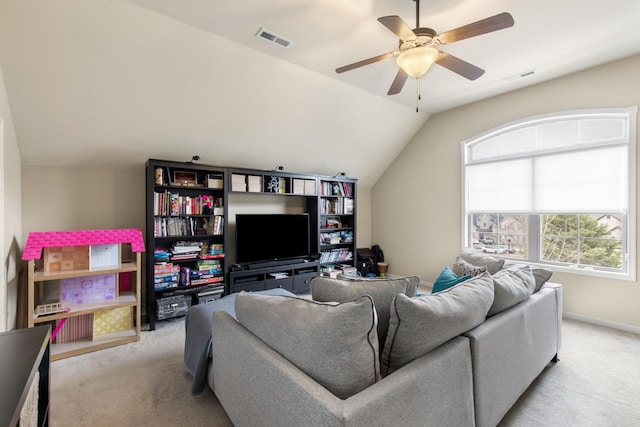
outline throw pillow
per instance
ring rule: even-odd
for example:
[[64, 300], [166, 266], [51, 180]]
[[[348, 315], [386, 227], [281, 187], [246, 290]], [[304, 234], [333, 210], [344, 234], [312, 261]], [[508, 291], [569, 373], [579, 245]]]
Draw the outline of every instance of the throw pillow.
[[532, 271], [535, 281], [535, 286], [534, 293], [539, 291], [544, 284], [550, 279], [553, 273], [551, 270], [544, 268], [537, 268], [539, 267], [533, 268], [532, 266]]
[[522, 265], [507, 268], [500, 271], [493, 275], [494, 291], [494, 300], [487, 316], [492, 316], [511, 307], [528, 298], [533, 292], [535, 288], [535, 281], [530, 265]]
[[438, 293], [421, 297], [409, 298], [401, 294], [395, 297], [391, 309], [389, 330], [385, 346], [382, 353], [381, 372], [384, 376], [388, 375], [453, 338], [483, 322], [493, 301], [493, 281], [488, 273], [482, 274]]
[[242, 325], [306, 374], [339, 398], [346, 399], [380, 380], [378, 339], [377, 334], [377, 318], [372, 298], [367, 296], [343, 303], [321, 303], [306, 299], [292, 297], [242, 293], [237, 295], [235, 305], [237, 319]]
[[441, 272], [438, 277], [433, 284], [432, 293], [436, 293], [449, 288], [457, 284], [467, 280], [473, 276], [469, 275], [463, 276], [461, 277], [455, 274], [449, 267], [445, 267]]
[[480, 253], [473, 253], [463, 252], [458, 256], [467, 262], [475, 266], [486, 266], [486, 271], [493, 275], [504, 267], [505, 259], [492, 256]]
[[[531, 267], [532, 272], [535, 280], [535, 286], [534, 293], [538, 292], [544, 284], [552, 277], [553, 271], [549, 269], [540, 267]], [[521, 263], [506, 262], [503, 267], [503, 269], [507, 269], [511, 267], [520, 267], [526, 265]]]
[[453, 266], [453, 271], [456, 275], [461, 276], [468, 276], [466, 275], [476, 276], [482, 273], [487, 271], [487, 266], [477, 266], [470, 263], [458, 256]]
[[362, 278], [336, 279], [324, 277], [315, 277], [310, 281], [312, 300], [323, 302], [336, 302], [349, 301], [365, 295], [372, 296], [378, 317], [378, 330], [379, 348], [382, 349], [387, 335], [391, 302], [397, 294], [402, 293], [410, 297], [415, 296], [417, 286], [420, 281], [418, 276], [393, 279], [389, 278], [374, 279]]

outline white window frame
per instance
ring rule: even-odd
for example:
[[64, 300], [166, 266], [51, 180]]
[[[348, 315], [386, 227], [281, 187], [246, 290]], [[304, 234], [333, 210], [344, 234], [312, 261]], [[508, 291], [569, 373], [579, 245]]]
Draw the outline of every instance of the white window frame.
[[[627, 153], [628, 169], [627, 188], [623, 189], [626, 200], [626, 210], [622, 213], [626, 219], [626, 227], [623, 239], [624, 259], [627, 271], [609, 271], [588, 267], [565, 266], [552, 263], [546, 263], [539, 260], [540, 246], [540, 232], [537, 218], [532, 225], [530, 220], [528, 235], [529, 246], [528, 259], [512, 258], [516, 262], [525, 262], [551, 269], [555, 271], [634, 281], [636, 280], [636, 156], [637, 106], [622, 108], [603, 108], [584, 110], [573, 110], [529, 117], [502, 125], [468, 139], [461, 141], [462, 206], [461, 219], [462, 240], [461, 247], [467, 250], [472, 247], [471, 234], [471, 212], [468, 206], [469, 200], [467, 176], [467, 167], [480, 164], [523, 158], [533, 158], [545, 152], [576, 152], [582, 149], [579, 142], [572, 148], [564, 148], [547, 150], [538, 148], [538, 142], [536, 148], [518, 153], [508, 153], [513, 149], [506, 149], [507, 154], [500, 154], [500, 143], [494, 142], [502, 135], [507, 135], [515, 131], [527, 130], [545, 124], [580, 119], [612, 117], [624, 117], [627, 121]], [[472, 150], [489, 141], [495, 143], [494, 153], [481, 155], [474, 159]], [[621, 143], [604, 140], [590, 145], [592, 147], [611, 147]], [[519, 212], [530, 216], [539, 215], [539, 212]], [[587, 212], [565, 212], [569, 214], [578, 214]], [[487, 148], [493, 148], [488, 143]], [[561, 212], [545, 212], [549, 213], [563, 213]], [[502, 256], [509, 258], [508, 254]]]

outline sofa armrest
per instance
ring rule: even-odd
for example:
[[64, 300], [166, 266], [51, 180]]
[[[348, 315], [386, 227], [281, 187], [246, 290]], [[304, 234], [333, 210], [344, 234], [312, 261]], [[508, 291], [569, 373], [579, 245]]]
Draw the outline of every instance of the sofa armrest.
[[462, 334], [470, 339], [473, 368], [476, 426], [481, 427], [495, 426], [513, 405], [519, 397], [557, 354], [559, 342], [558, 334], [561, 329], [558, 307], [560, 303], [561, 287], [544, 287], [524, 301], [491, 317], [475, 328]]
[[372, 386], [345, 400], [339, 399], [261, 341], [226, 313], [215, 311], [212, 329], [213, 338], [212, 359], [213, 381], [212, 388], [236, 427], [262, 425], [352, 426], [371, 425], [398, 425], [409, 426], [440, 425], [473, 425], [473, 395], [469, 343], [466, 338], [457, 337], [426, 355], [414, 361]]

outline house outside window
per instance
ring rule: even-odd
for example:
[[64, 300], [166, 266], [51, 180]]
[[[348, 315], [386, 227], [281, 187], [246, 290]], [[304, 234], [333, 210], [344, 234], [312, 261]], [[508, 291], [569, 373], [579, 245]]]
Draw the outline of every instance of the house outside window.
[[470, 250], [549, 267], [557, 271], [578, 272], [593, 275], [635, 280], [635, 193], [636, 125], [637, 107], [570, 111], [528, 118], [499, 127], [462, 142], [463, 200], [463, 248]]

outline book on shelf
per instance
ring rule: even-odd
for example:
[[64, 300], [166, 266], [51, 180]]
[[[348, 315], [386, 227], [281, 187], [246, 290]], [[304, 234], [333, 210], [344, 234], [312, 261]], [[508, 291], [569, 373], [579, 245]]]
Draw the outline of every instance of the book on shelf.
[[191, 279], [190, 284], [190, 286], [200, 285], [221, 282], [223, 281], [223, 277], [218, 276], [216, 277], [207, 278], [195, 279]]
[[352, 191], [352, 187], [350, 183], [339, 181], [321, 181], [321, 195], [324, 196], [347, 197], [353, 197]]
[[330, 263], [334, 263], [347, 261], [353, 259], [353, 254], [350, 249], [342, 248], [337, 248], [330, 250], [321, 252], [320, 261], [321, 264]]
[[224, 212], [224, 203], [222, 198], [217, 198], [212, 195], [202, 195], [196, 196], [182, 195], [177, 192], [163, 191], [165, 192], [154, 192], [154, 215], [159, 216], [197, 215], [203, 215], [214, 214], [215, 211]]

